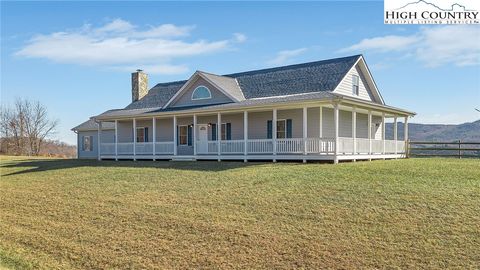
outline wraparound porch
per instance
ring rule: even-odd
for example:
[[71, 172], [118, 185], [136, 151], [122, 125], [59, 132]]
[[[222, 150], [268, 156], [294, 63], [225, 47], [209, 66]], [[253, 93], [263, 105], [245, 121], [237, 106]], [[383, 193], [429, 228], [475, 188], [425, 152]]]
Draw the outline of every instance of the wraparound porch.
[[[322, 104], [318, 106], [309, 106], [243, 111], [173, 115], [169, 117], [135, 118], [128, 120], [123, 119], [115, 120], [115, 134], [113, 142], [99, 142], [99, 159], [165, 159], [224, 160], [233, 159], [246, 161], [251, 160], [332, 160], [336, 162], [343, 160], [401, 158], [405, 156], [405, 142], [408, 137], [407, 125], [404, 125], [404, 139], [398, 140], [397, 118], [404, 117], [404, 123], [408, 121], [408, 117], [390, 113], [353, 106], [333, 104]], [[393, 140], [386, 139], [385, 130], [385, 120], [388, 116], [393, 120]], [[120, 134], [119, 130], [130, 130], [132, 134], [130, 141]], [[139, 138], [151, 137], [151, 141], [139, 141]], [[147, 122], [152, 130], [143, 129]], [[142, 128], [138, 130], [138, 123], [142, 123]], [[139, 137], [138, 131], [146, 132]], [[102, 132], [100, 122], [99, 139]], [[131, 123], [131, 127], [124, 124]]]

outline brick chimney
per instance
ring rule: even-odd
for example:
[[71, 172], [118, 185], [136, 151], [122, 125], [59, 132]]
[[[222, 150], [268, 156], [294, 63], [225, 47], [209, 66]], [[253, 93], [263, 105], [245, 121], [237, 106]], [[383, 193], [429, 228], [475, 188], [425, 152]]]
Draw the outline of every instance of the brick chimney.
[[147, 74], [142, 71], [144, 70], [137, 69], [136, 72], [132, 73], [132, 102], [136, 101], [144, 97], [148, 92], [148, 76]]

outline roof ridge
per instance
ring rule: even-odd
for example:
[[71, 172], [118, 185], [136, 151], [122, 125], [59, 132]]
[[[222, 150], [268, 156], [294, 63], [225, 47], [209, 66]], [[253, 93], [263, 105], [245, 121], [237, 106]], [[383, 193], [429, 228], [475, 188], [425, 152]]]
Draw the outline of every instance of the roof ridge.
[[363, 55], [361, 54], [356, 54], [358, 55], [354, 55], [348, 56], [335, 58], [309, 62], [294, 64], [283, 66], [269, 68], [254, 70], [235, 73], [221, 75], [224, 76], [229, 76], [233, 77], [242, 75], [246, 75], [259, 73], [263, 73], [276, 71], [281, 70], [285, 70], [307, 66], [314, 64], [326, 64], [330, 62], [336, 62], [340, 60], [344, 60], [348, 58], [354, 58], [363, 57]]
[[[225, 74], [221, 75], [200, 70], [195, 71], [216, 76], [223, 77], [231, 78], [236, 76], [252, 74], [259, 73], [269, 72], [281, 70], [286, 70], [299, 67], [306, 66], [314, 64], [325, 64], [329, 62], [334, 62], [345, 59], [350, 58], [354, 58], [363, 57], [362, 53], [361, 54], [354, 55], [334, 58], [315, 61], [300, 63], [282, 66], [254, 70]], [[180, 80], [176, 81], [157, 83], [153, 88], [159, 86], [168, 86], [178, 84], [183, 84], [189, 80]]]

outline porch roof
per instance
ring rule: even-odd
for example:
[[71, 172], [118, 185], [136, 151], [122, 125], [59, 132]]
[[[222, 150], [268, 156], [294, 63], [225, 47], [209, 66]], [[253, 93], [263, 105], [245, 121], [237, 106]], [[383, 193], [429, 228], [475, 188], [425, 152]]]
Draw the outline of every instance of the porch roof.
[[[94, 131], [98, 130], [98, 125], [93, 118], [88, 120], [75, 127], [70, 130], [74, 131]], [[109, 122], [106, 122], [102, 123], [102, 129], [105, 130], [113, 129], [115, 128], [114, 123]]]
[[368, 107], [371, 106], [376, 108], [379, 110], [385, 110], [407, 115], [415, 115], [415, 113], [401, 109], [368, 101], [364, 101], [334, 93], [321, 91], [312, 93], [259, 98], [248, 99], [244, 101], [220, 104], [195, 106], [191, 106], [170, 108], [164, 108], [160, 107], [140, 109], [127, 109], [109, 110], [93, 118], [103, 120], [113, 120], [117, 118], [126, 118], [161, 115], [171, 115], [175, 113], [179, 113], [183, 114], [190, 113], [197, 113], [212, 111], [229, 111], [239, 109], [250, 109], [272, 105], [285, 105], [301, 103], [309, 103], [325, 101], [329, 101], [344, 102], [361, 107], [364, 106]]

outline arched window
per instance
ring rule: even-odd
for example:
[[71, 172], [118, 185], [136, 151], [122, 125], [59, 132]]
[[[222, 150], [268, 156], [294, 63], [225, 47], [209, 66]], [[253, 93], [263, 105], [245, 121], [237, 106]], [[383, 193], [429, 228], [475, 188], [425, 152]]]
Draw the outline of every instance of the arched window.
[[191, 99], [194, 100], [206, 99], [210, 99], [211, 97], [211, 93], [209, 89], [207, 87], [203, 86], [199, 86], [193, 91]]

